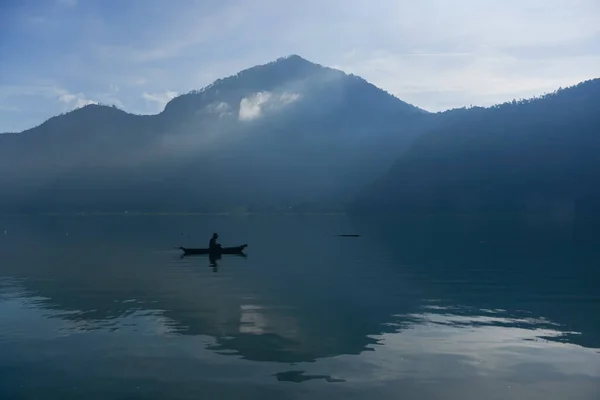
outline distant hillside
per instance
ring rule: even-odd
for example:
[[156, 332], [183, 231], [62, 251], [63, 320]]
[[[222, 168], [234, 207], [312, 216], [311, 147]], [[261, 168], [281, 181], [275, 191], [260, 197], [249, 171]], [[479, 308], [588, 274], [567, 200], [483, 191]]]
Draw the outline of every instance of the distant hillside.
[[450, 120], [447, 113], [445, 122], [416, 140], [406, 152], [382, 178], [361, 192], [351, 209], [356, 212], [391, 212], [460, 213], [486, 215], [536, 215], [545, 218], [573, 221], [592, 218], [600, 214], [600, 81], [596, 79], [534, 99], [512, 102], [492, 107], [463, 110]]
[[234, 209], [269, 209], [293, 206], [309, 208], [339, 205], [384, 172], [423, 126], [431, 120], [431, 114], [398, 99], [358, 77], [312, 63], [296, 55], [242, 71], [234, 76], [218, 80], [204, 89], [179, 96], [168, 103], [161, 114], [149, 116], [131, 115], [113, 107], [91, 105], [50, 119], [39, 126], [23, 132], [0, 136], [0, 183], [3, 189], [0, 199], [0, 209], [7, 211], [218, 211]]

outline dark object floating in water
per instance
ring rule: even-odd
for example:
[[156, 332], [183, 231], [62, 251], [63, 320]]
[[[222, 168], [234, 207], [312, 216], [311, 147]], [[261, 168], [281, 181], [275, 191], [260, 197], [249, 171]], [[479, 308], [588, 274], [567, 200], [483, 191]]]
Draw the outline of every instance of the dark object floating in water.
[[356, 234], [341, 234], [336, 236], [340, 237], [360, 237], [360, 235]]
[[183, 251], [185, 255], [211, 255], [234, 254], [243, 254], [243, 250], [248, 246], [245, 244], [240, 246], [234, 247], [223, 247], [219, 249], [211, 250], [207, 248], [189, 248], [179, 247], [179, 249]]
[[329, 383], [341, 383], [346, 381], [342, 379], [333, 378], [328, 375], [305, 375], [305, 371], [289, 371], [287, 372], [282, 372], [274, 374], [278, 381], [298, 383], [301, 383], [312, 380], [324, 380]]

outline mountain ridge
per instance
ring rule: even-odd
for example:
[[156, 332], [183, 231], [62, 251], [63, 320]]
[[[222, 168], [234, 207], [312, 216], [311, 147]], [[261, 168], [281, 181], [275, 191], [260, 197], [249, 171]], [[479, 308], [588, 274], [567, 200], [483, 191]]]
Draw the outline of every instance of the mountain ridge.
[[96, 103], [88, 104], [60, 114], [53, 116], [38, 124], [19, 132], [6, 132], [1, 134], [8, 134], [28, 132], [56, 119], [90, 110], [106, 110], [104, 109], [117, 110], [130, 116], [149, 117], [159, 117], [169, 112], [169, 109], [182, 102], [188, 99], [196, 99], [208, 93], [212, 90], [219, 90], [221, 85], [230, 83], [243, 77], [247, 74], [252, 74], [262, 69], [267, 70], [270, 68], [295, 63], [301, 65], [300, 69], [309, 70], [313, 72], [320, 70], [357, 80], [368, 85], [374, 89], [378, 90], [386, 94], [391, 98], [403, 104], [408, 108], [423, 113], [429, 113], [429, 111], [425, 110], [401, 100], [396, 96], [376, 86], [359, 76], [352, 74], [348, 74], [341, 70], [329, 67], [310, 61], [296, 54], [280, 57], [275, 60], [243, 69], [237, 73], [221, 78], [215, 80], [209, 84], [199, 89], [193, 89], [185, 93], [179, 94], [167, 102], [162, 111], [152, 114], [143, 114], [131, 112], [112, 104]]
[[510, 219], [524, 223], [546, 221], [565, 226], [582, 226], [593, 223], [600, 223], [600, 191], [595, 184], [600, 178], [600, 100], [600, 79], [591, 79], [535, 98], [505, 103], [491, 107], [469, 110], [456, 114], [451, 123], [443, 124], [416, 138], [391, 168], [371, 185], [361, 191], [351, 207], [356, 213], [391, 212], [437, 215], [468, 215], [487, 220], [506, 221]]
[[83, 210], [134, 209], [137, 205], [142, 210], [218, 210], [240, 207], [281, 207], [292, 204], [321, 202], [338, 203], [386, 169], [413, 135], [409, 127], [429, 115], [392, 96], [364, 80], [309, 62], [297, 55], [250, 68], [171, 100], [161, 113], [150, 115], [132, 114], [113, 106], [89, 105], [49, 119], [36, 127], [0, 140], [0, 182], [10, 189], [0, 199], [0, 206], [29, 210], [49, 210], [74, 208]]
[[[310, 61], [296, 54], [280, 57], [276, 60], [244, 69], [237, 73], [223, 78], [218, 79], [206, 86], [198, 90], [192, 90], [189, 92], [178, 96], [168, 102], [162, 112], [166, 111], [170, 104], [178, 102], [180, 97], [188, 97], [202, 95], [212, 90], [217, 89], [220, 85], [227, 84], [236, 80], [245, 78], [248, 75], [254, 74], [255, 75], [269, 74], [272, 68], [284, 65], [290, 65], [294, 70], [294, 77], [291, 79], [298, 79], [305, 78], [307, 74], [322, 71], [329, 73], [348, 77], [362, 81], [374, 87], [376, 87], [361, 77], [352, 74], [348, 74], [341, 70], [329, 67], [316, 63]], [[377, 88], [397, 100], [422, 112], [426, 111], [403, 101], [397, 97], [380, 88]], [[290, 80], [289, 75], [285, 79]], [[251, 80], [257, 80], [254, 76]]]
[[467, 106], [451, 108], [443, 111], [431, 112], [412, 104], [406, 102], [385, 90], [374, 85], [363, 78], [357, 75], [309, 61], [297, 54], [292, 54], [280, 57], [275, 60], [265, 63], [246, 68], [236, 73], [223, 78], [219, 78], [207, 85], [199, 89], [193, 89], [185, 93], [179, 94], [167, 102], [162, 111], [152, 114], [143, 114], [131, 112], [112, 104], [96, 103], [88, 104], [60, 114], [51, 117], [39, 124], [19, 132], [15, 131], [0, 133], [0, 135], [15, 134], [29, 131], [38, 127], [51, 120], [89, 109], [112, 109], [120, 111], [131, 116], [150, 117], [154, 117], [159, 116], [164, 113], [166, 109], [181, 98], [201, 95], [210, 90], [218, 87], [218, 85], [231, 79], [236, 79], [245, 73], [250, 72], [262, 67], [269, 67], [285, 61], [298, 61], [317, 68], [321, 68], [348, 76], [362, 81], [420, 112], [437, 115], [468, 110], [478, 110], [482, 111], [501, 107], [515, 103], [532, 102], [555, 94], [561, 91], [575, 89], [583, 84], [596, 82], [600, 81], [600, 78], [596, 78], [588, 79], [566, 87], [560, 87], [556, 90], [552, 92], [530, 97], [512, 100], [488, 106]]
[[[160, 113], [150, 115], [132, 114], [111, 105], [89, 105], [48, 119], [44, 123], [22, 132], [0, 136], [0, 183], [5, 189], [0, 197], [0, 209], [23, 212], [87, 211], [202, 212], [233, 210], [342, 210], [347, 202], [354, 209], [396, 210], [402, 208], [465, 210], [464, 204], [481, 204], [480, 194], [471, 186], [463, 197], [455, 182], [464, 178], [493, 193], [493, 188], [486, 181], [485, 169], [495, 168], [493, 177], [509, 187], [501, 168], [502, 157], [516, 160], [532, 180], [537, 177], [522, 156], [526, 151], [546, 175], [554, 167], [534, 155], [539, 142], [576, 172], [573, 149], [579, 147], [591, 166], [590, 150], [598, 148], [590, 135], [596, 122], [594, 101], [600, 97], [600, 80], [591, 80], [536, 98], [508, 102], [488, 107], [471, 107], [431, 113], [411, 105], [382, 90], [362, 78], [293, 55], [247, 69], [171, 100]], [[543, 132], [550, 131], [563, 147], [554, 146]], [[457, 165], [457, 161], [473, 163], [475, 172]], [[533, 136], [524, 134], [531, 128], [536, 140], [522, 141]], [[579, 134], [571, 137], [563, 133], [570, 129]], [[590, 146], [582, 147], [573, 140], [582, 140]], [[446, 206], [458, 202], [462, 208]], [[513, 165], [512, 174], [521, 172]]]

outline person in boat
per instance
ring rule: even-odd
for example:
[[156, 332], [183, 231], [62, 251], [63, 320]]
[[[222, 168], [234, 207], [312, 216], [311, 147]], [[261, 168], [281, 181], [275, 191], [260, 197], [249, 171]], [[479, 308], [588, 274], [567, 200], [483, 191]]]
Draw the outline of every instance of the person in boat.
[[209, 249], [210, 251], [218, 249], [222, 248], [221, 247], [221, 246], [218, 242], [217, 244], [218, 234], [214, 232], [209, 242]]

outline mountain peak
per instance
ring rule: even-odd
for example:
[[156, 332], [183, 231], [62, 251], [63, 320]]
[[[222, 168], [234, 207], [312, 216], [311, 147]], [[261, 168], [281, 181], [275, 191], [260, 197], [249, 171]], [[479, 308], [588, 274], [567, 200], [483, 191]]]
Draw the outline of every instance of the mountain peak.
[[309, 61], [297, 54], [289, 54], [291, 55], [283, 56], [278, 58], [277, 61], [288, 60], [293, 60], [309, 62], [311, 61]]
[[175, 115], [180, 113], [173, 111], [177, 108], [181, 110], [186, 109], [185, 113], [194, 112], [212, 101], [239, 103], [242, 98], [261, 92], [269, 92], [288, 85], [293, 82], [303, 81], [323, 74], [334, 73], [345, 75], [343, 72], [331, 69], [309, 61], [296, 54], [291, 54], [267, 63], [248, 68], [228, 77], [219, 79], [199, 90], [195, 90], [172, 99], [166, 106], [164, 112]]
[[162, 114], [165, 118], [181, 120], [211, 107], [227, 107], [230, 115], [238, 110], [242, 101], [260, 101], [256, 96], [270, 96], [274, 93], [287, 96], [292, 95], [306, 102], [307, 96], [313, 96], [316, 102], [311, 106], [305, 103], [306, 107], [321, 107], [315, 105], [321, 101], [337, 108], [344, 104], [364, 110], [372, 108], [376, 104], [381, 109], [385, 109], [392, 114], [397, 114], [405, 111], [411, 113], [424, 111], [406, 103], [357, 76], [309, 61], [297, 54], [290, 54], [270, 62], [245, 69], [234, 75], [217, 80], [205, 87], [174, 98], [167, 104]]
[[241, 71], [234, 76], [246, 76], [251, 77], [277, 74], [280, 78], [291, 79], [298, 77], [305, 77], [305, 75], [309, 75], [321, 70], [325, 70], [329, 69], [325, 67], [307, 60], [296, 54], [281, 57], [273, 61], [248, 68]]
[[274, 79], [281, 81], [284, 80], [290, 80], [300, 78], [304, 78], [319, 71], [330, 70], [334, 70], [312, 62], [296, 54], [280, 57], [273, 61], [257, 65], [244, 69], [237, 73], [228, 77], [219, 79], [199, 90], [189, 92], [192, 94], [198, 94], [206, 91], [219, 85], [222, 86], [235, 81], [245, 80], [270, 81]]
[[77, 112], [79, 113], [100, 112], [111, 112], [126, 113], [115, 105], [111, 105], [99, 103], [92, 103], [74, 109], [69, 113], [73, 113]]
[[66, 123], [70, 125], [76, 123], [84, 125], [90, 120], [95, 120], [108, 121], [115, 118], [132, 115], [122, 110], [114, 105], [91, 103], [52, 117], [35, 127], [22, 132], [31, 132], [40, 128], [53, 130], [60, 126], [62, 130], [66, 129], [61, 124]]
[[271, 63], [292, 63], [290, 62], [297, 63], [302, 63], [309, 64], [315, 66], [321, 66], [304, 58], [297, 54], [291, 54], [289, 55], [280, 57]]

